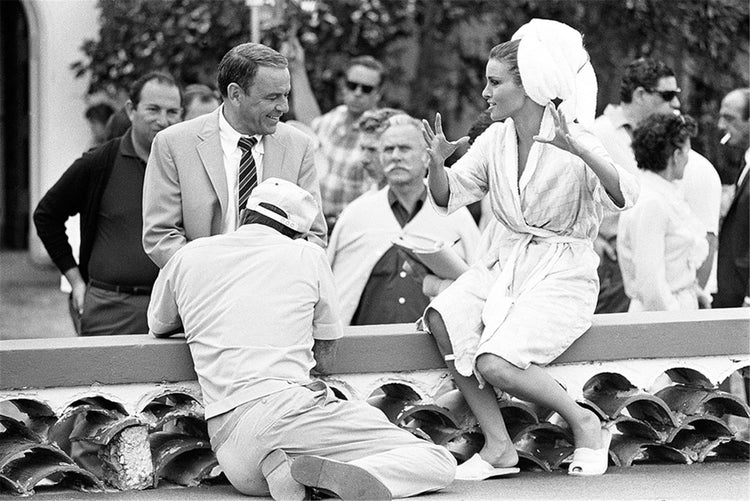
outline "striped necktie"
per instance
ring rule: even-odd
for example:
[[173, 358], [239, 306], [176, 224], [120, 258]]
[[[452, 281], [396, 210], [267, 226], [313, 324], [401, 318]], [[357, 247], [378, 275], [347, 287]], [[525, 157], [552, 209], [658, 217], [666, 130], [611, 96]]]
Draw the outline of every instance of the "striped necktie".
[[242, 151], [242, 155], [240, 163], [238, 182], [238, 211], [241, 212], [245, 207], [246, 203], [251, 191], [257, 185], [257, 175], [255, 163], [252, 153], [252, 149], [257, 143], [256, 137], [239, 137], [238, 145]]

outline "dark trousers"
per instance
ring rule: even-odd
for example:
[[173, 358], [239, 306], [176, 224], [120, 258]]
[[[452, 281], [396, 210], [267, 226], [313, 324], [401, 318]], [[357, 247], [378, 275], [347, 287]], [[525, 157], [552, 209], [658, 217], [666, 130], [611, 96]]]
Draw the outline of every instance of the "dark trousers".
[[[605, 252], [602, 257], [597, 271], [600, 284], [600, 288], [595, 313], [610, 313], [627, 312], [631, 301], [625, 293], [622, 276], [618, 261], [610, 259]], [[616, 239], [612, 239], [610, 243], [613, 247], [616, 247]]]
[[72, 307], [72, 299], [70, 303], [71, 315], [78, 334], [84, 336], [131, 334], [148, 334], [147, 312], [150, 295], [137, 295], [111, 291], [88, 286], [86, 292], [84, 302], [83, 315], [79, 315]]

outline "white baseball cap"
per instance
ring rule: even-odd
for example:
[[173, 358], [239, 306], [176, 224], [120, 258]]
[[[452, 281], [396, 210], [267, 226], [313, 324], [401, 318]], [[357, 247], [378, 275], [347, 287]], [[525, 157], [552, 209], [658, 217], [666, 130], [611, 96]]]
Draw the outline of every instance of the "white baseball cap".
[[[309, 232], [311, 226], [319, 211], [315, 199], [308, 191], [289, 181], [277, 178], [268, 178], [253, 189], [247, 201], [246, 208], [255, 211], [268, 217], [299, 233], [305, 234]], [[286, 213], [287, 217], [281, 215], [260, 205], [262, 203], [273, 205]]]

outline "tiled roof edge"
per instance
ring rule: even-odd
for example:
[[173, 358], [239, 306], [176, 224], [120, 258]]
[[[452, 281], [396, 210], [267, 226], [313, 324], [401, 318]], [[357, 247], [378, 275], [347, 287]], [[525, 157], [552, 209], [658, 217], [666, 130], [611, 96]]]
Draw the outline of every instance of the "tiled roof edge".
[[[97, 384], [121, 384], [196, 380], [189, 349], [182, 338], [156, 339], [146, 335], [124, 335], [120, 336], [17, 340], [0, 340], [0, 389], [40, 388]], [[600, 361], [729, 355], [747, 355], [750, 351], [750, 309], [731, 309], [670, 312], [651, 312], [596, 315], [592, 327], [553, 363], [557, 364], [590, 361]], [[347, 327], [333, 374], [343, 374], [422, 370], [442, 368], [444, 364], [430, 335], [416, 330], [413, 324]]]

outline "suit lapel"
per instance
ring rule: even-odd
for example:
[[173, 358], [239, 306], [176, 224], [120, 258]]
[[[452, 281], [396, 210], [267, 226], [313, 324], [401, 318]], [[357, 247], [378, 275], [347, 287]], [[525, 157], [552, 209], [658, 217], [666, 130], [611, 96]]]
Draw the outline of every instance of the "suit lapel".
[[284, 162], [284, 158], [286, 151], [286, 147], [279, 138], [278, 132], [271, 135], [264, 136], [264, 154], [262, 170], [262, 179], [264, 180], [273, 177], [286, 178], [282, 173]]
[[742, 195], [744, 191], [748, 189], [748, 181], [750, 177], [750, 172], [746, 172], [741, 184], [737, 186], [733, 199], [729, 209], [730, 211], [734, 209]]
[[218, 115], [221, 111], [221, 106], [216, 112], [212, 113], [205, 123], [203, 128], [198, 134], [200, 141], [197, 146], [197, 151], [210, 180], [214, 190], [220, 203], [222, 214], [226, 213], [228, 202], [228, 197], [226, 173], [223, 162], [223, 153], [220, 139], [218, 123]]

